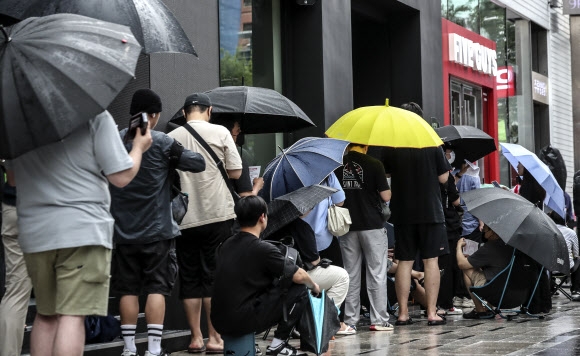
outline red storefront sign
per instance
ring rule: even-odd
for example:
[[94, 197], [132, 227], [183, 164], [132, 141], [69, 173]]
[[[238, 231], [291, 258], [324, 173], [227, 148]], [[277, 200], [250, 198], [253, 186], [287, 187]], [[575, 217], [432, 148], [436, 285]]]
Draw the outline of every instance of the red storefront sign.
[[[471, 31], [445, 19], [442, 20], [443, 89], [445, 97], [444, 104], [444, 125], [450, 125], [450, 80], [456, 79], [482, 88], [483, 98], [482, 102], [483, 120], [483, 130], [497, 140], [498, 134], [498, 111], [497, 102], [498, 94], [496, 78], [500, 69], [497, 65], [496, 43]], [[496, 151], [485, 157], [485, 175], [486, 181], [499, 180], [499, 159], [498, 152]], [[500, 73], [504, 79], [503, 72]]]
[[497, 68], [496, 80], [497, 98], [511, 97], [516, 95], [516, 87], [515, 74], [512, 66], [505, 66]]

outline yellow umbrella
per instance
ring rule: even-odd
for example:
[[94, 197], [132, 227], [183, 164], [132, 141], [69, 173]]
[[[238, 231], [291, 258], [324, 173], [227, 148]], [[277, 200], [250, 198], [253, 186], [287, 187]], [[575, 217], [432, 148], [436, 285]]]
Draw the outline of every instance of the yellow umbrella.
[[393, 147], [398, 148], [417, 148], [436, 147], [443, 144], [442, 140], [430, 125], [418, 115], [407, 110], [389, 106], [388, 98], [383, 106], [371, 106], [358, 108], [345, 114], [334, 123], [326, 132], [327, 137], [344, 140], [364, 145]]

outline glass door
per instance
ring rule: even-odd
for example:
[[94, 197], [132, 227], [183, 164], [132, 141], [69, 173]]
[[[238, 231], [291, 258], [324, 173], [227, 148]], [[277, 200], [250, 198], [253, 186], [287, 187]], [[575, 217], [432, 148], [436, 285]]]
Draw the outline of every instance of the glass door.
[[[477, 86], [454, 79], [450, 79], [450, 97], [451, 125], [463, 125], [476, 127], [483, 130], [483, 117], [482, 94], [482, 88]], [[484, 171], [484, 163], [483, 159], [478, 160], [478, 165], [480, 168], [480, 176], [483, 177]]]

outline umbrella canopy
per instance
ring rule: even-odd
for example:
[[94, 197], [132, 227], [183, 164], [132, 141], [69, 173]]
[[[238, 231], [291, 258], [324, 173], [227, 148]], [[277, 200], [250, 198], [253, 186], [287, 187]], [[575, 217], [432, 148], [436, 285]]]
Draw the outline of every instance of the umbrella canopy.
[[37, 18], [29, 18], [0, 32], [0, 158], [14, 158], [35, 148], [64, 138], [80, 125], [90, 120], [105, 109], [133, 76], [141, 48], [128, 27], [109, 23], [82, 16], [69, 14], [60, 14]]
[[343, 164], [343, 158], [344, 152], [349, 143], [345, 141], [325, 138], [306, 137], [298, 141], [275, 158], [267, 165], [264, 171], [264, 187], [262, 190], [262, 197], [268, 202], [278, 197], [302, 187], [320, 183], [331, 173]]
[[443, 142], [431, 126], [419, 116], [410, 111], [390, 106], [387, 98], [385, 106], [374, 106], [362, 107], [349, 112], [337, 120], [326, 132], [327, 137], [345, 140], [350, 142], [364, 145], [400, 148], [420, 148], [441, 146]]
[[300, 346], [301, 350], [313, 352], [320, 355], [328, 350], [329, 341], [336, 333], [340, 328], [340, 322], [338, 318], [338, 311], [333, 301], [329, 298], [323, 289], [320, 298], [312, 296], [309, 292], [309, 304], [305, 309], [298, 326], [301, 341]]
[[463, 159], [473, 162], [496, 150], [495, 140], [485, 132], [475, 127], [459, 125], [448, 125], [435, 130], [443, 142], [448, 143], [455, 152], [458, 157], [455, 161], [463, 162]]
[[502, 149], [502, 153], [517, 172], [518, 163], [521, 163], [524, 167], [537, 181], [546, 191], [546, 196], [543, 202], [562, 217], [565, 218], [565, 200], [563, 191], [550, 169], [533, 153], [521, 146], [516, 144], [500, 143]]
[[[259, 87], [237, 86], [220, 87], [204, 92], [210, 97], [212, 104], [212, 118], [227, 119], [238, 121], [243, 132], [247, 134], [254, 134], [284, 132], [291, 132], [303, 128], [315, 126], [306, 114], [291, 100], [274, 90]], [[183, 125], [186, 121], [180, 108], [169, 122], [178, 125]]]
[[313, 209], [316, 204], [329, 197], [338, 190], [327, 186], [316, 185], [304, 187], [285, 195], [278, 197], [268, 204], [268, 226], [262, 234], [262, 239], [277, 231], [302, 215]]
[[161, 0], [84, 0], [80, 1], [62, 0], [1, 0], [0, 5], [0, 13], [19, 19], [40, 16], [45, 16], [58, 13], [68, 13], [82, 15], [113, 23], [129, 26], [140, 44], [144, 47], [145, 53], [164, 52], [184, 53], [197, 55], [182, 27], [172, 13]]
[[504, 242], [526, 254], [551, 271], [558, 271], [564, 273], [569, 273], [569, 262], [568, 251], [565, 239], [553, 221], [539, 208], [522, 197], [506, 190], [494, 188], [496, 189], [477, 189], [462, 193], [460, 193], [470, 213], [481, 220], [500, 236]]

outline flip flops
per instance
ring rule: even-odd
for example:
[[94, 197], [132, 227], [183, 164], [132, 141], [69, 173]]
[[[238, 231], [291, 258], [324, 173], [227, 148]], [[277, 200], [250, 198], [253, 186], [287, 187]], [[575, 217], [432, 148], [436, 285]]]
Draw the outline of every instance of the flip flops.
[[409, 318], [409, 319], [402, 321], [404, 320], [398, 320], [395, 322], [395, 326], [404, 326], [414, 324], [414, 320], [413, 322], [412, 318]]
[[199, 348], [196, 348], [188, 347], [187, 350], [188, 353], [193, 354], [202, 353], [206, 351], [206, 349], [205, 345]]
[[427, 325], [430, 326], [434, 326], [445, 325], [446, 323], [446, 319], [444, 318], [441, 320], [436, 320], [428, 321]]

